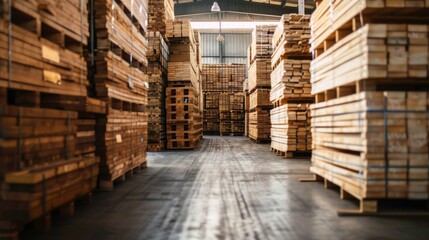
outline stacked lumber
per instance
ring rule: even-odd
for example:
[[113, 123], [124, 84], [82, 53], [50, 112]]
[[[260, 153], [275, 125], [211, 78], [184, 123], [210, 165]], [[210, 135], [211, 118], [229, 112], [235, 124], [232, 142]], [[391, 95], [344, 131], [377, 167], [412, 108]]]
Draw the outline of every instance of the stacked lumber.
[[202, 83], [204, 114], [203, 122], [204, 122], [204, 134], [225, 135], [244, 135], [244, 122], [245, 113], [244, 104], [243, 83], [246, 75], [245, 71], [246, 69], [244, 64], [203, 64], [202, 69]]
[[79, 198], [86, 197], [97, 186], [98, 166], [99, 158], [94, 156], [85, 156], [64, 160], [58, 160], [54, 163], [47, 166], [34, 166], [25, 170], [6, 174], [1, 193], [2, 197], [0, 206], [1, 216], [0, 222], [1, 226], [0, 231], [2, 238], [9, 239], [15, 239], [19, 236], [17, 232], [7, 232], [5, 228], [20, 230], [25, 223], [33, 221], [39, 221], [44, 224], [49, 224], [50, 220], [50, 213], [56, 209], [64, 210], [66, 209], [73, 213], [73, 201]]
[[301, 103], [289, 103], [275, 108], [271, 110], [271, 149], [286, 155], [286, 157], [293, 157], [296, 152], [307, 152], [311, 151], [311, 122], [309, 104]]
[[429, 195], [428, 188], [429, 183], [428, 174], [428, 92], [386, 91], [366, 91], [312, 105], [313, 142], [314, 146], [311, 171], [341, 186], [346, 191], [360, 199], [398, 198], [405, 199], [428, 199]]
[[[106, 104], [104, 101], [87, 97], [59, 95], [42, 94], [40, 100], [40, 106], [44, 108], [67, 110], [77, 112], [77, 126], [75, 150], [75, 155], [92, 155], [96, 154], [96, 121], [97, 117], [106, 114]], [[15, 93], [15, 100], [17, 100], [17, 93]], [[29, 101], [26, 105], [30, 104]], [[21, 102], [22, 105], [25, 102]]]
[[[427, 81], [428, 71], [428, 25], [424, 24], [384, 24], [368, 23], [356, 31], [351, 33], [339, 41], [325, 52], [316, 58], [312, 64], [311, 70], [312, 74], [312, 79], [313, 93], [317, 93], [346, 85], [352, 85], [357, 81], [364, 79], [374, 79], [373, 82], [388, 82], [393, 80], [397, 83], [404, 83], [409, 82], [412, 77], [417, 83]], [[335, 81], [330, 80], [333, 78], [328, 74], [334, 74]]]
[[[72, 203], [80, 197], [91, 194], [97, 183], [99, 157], [95, 156], [95, 114], [104, 114], [106, 105], [102, 102], [88, 97], [87, 88], [89, 84], [83, 51], [88, 41], [88, 12], [86, 8], [87, 2], [79, 0], [55, 1], [9, 1], [1, 0], [0, 29], [1, 46], [0, 51], [0, 123], [0, 187], [0, 238], [18, 238], [19, 231], [29, 222], [44, 217], [49, 217], [52, 211]], [[60, 14], [64, 9], [68, 9], [68, 14]]]
[[189, 19], [181, 19], [179, 20], [175, 19], [177, 20], [167, 22], [166, 34], [166, 38], [168, 39], [173, 38], [183, 38], [185, 39], [194, 38], [194, 32], [191, 26], [190, 21]]
[[[209, 92], [204, 92], [203, 99], [204, 108], [203, 115], [203, 133], [206, 135], [218, 135], [220, 130], [219, 128], [220, 124], [219, 111], [219, 93], [215, 92], [213, 92], [207, 91]], [[203, 89], [204, 91], [204, 86]]]
[[[86, 63], [82, 54], [83, 46], [87, 44], [88, 28], [86, 3], [80, 8], [80, 0], [61, 1], [61, 2], [48, 4], [52, 12], [61, 12], [63, 8], [70, 9], [70, 15], [58, 17], [46, 11], [38, 11], [39, 7], [43, 9], [45, 5], [28, 1], [12, 1], [10, 9], [6, 0], [2, 0], [4, 14], [0, 21], [0, 37], [2, 44], [0, 51], [0, 64], [5, 67], [0, 67], [0, 87], [7, 87], [16, 89], [68, 95], [87, 96], [86, 86], [88, 86]], [[14, 15], [12, 22], [8, 21], [8, 11], [13, 11]], [[78, 22], [82, 19], [82, 25]], [[29, 74], [33, 77], [28, 78]], [[8, 30], [10, 25], [11, 31]]]
[[148, 118], [146, 108], [148, 101], [148, 75], [144, 73], [148, 66], [147, 52], [148, 48], [146, 35], [147, 31], [147, 0], [122, 1], [106, 0], [96, 0], [92, 12], [94, 16], [94, 33], [96, 48], [90, 53], [95, 63], [89, 66], [94, 72], [93, 82], [96, 98], [103, 100], [107, 103], [107, 115], [97, 118], [97, 155], [101, 157], [100, 168], [99, 187], [108, 190], [113, 189], [113, 180], [120, 178], [124, 178], [125, 174], [146, 165], [146, 158]]
[[262, 57], [270, 58], [273, 52], [272, 41], [272, 39], [276, 26], [272, 25], [257, 25], [252, 32], [252, 39], [250, 53], [251, 51], [251, 61], [253, 61], [257, 58], [264, 58]]
[[275, 31], [272, 42], [272, 46], [274, 50], [272, 56], [272, 64], [273, 70], [283, 59], [302, 59], [299, 57], [303, 57], [303, 59], [307, 59], [310, 52], [310, 40], [311, 34], [309, 22], [310, 20], [310, 15], [290, 14], [286, 14], [282, 16], [282, 17]]
[[173, 0], [149, 0], [148, 9], [148, 31], [155, 32], [157, 31], [161, 33], [164, 38], [165, 36], [168, 23], [174, 21], [174, 4]]
[[199, 36], [193, 30], [188, 19], [178, 20], [168, 23], [166, 37], [168, 38], [169, 46], [168, 78], [167, 97], [166, 107], [167, 115], [167, 149], [195, 149], [202, 138], [203, 126], [201, 106], [200, 83], [200, 67], [198, 62], [199, 56], [198, 45], [195, 36]]
[[201, 76], [202, 80], [202, 87], [204, 92], [242, 92], [243, 88], [243, 84], [246, 74], [246, 68], [244, 64], [202, 64], [202, 72]]
[[272, 103], [271, 103], [269, 98], [270, 94], [270, 90], [268, 89], [256, 89], [250, 94], [249, 99], [249, 109], [252, 110], [258, 107], [268, 107], [268, 108], [272, 106]]
[[200, 78], [199, 71], [199, 65], [197, 59], [197, 45], [194, 33], [190, 24], [189, 20], [175, 20], [171, 25], [175, 27], [175, 34], [167, 34], [169, 45], [169, 54], [170, 52], [168, 67], [168, 81], [171, 82], [191, 82], [195, 89], [199, 92], [199, 82]]
[[274, 51], [272, 58], [272, 64], [273, 70], [271, 74], [271, 85], [272, 87], [269, 98], [275, 108], [271, 110], [271, 150], [278, 155], [289, 157], [308, 156], [311, 151], [311, 126], [309, 110], [309, 103], [314, 102], [314, 97], [311, 96], [310, 71], [310, 62], [312, 57], [310, 51], [310, 36], [309, 15], [290, 14], [282, 16], [274, 34], [272, 44]]
[[[316, 57], [311, 64], [311, 73], [312, 93], [316, 95], [316, 104], [311, 105], [313, 132], [313, 153], [311, 171], [317, 175], [341, 187], [343, 191], [359, 199], [361, 203], [360, 212], [377, 212], [379, 199], [429, 199], [428, 154], [428, 94], [429, 84], [427, 80], [428, 62], [428, 22], [429, 6], [427, 1], [383, 1], [353, 0], [351, 1], [338, 1], [333, 5], [328, 1], [322, 1], [312, 16], [312, 48]], [[330, 18], [330, 24], [321, 24], [322, 20]]]
[[157, 152], [165, 149], [166, 139], [166, 115], [165, 104], [167, 80], [167, 74], [169, 54], [169, 50], [168, 46], [160, 32], [148, 32], [148, 46], [149, 44], [147, 55], [149, 63], [148, 71], [149, 79], [148, 106], [147, 104], [148, 120], [148, 152]]
[[270, 118], [270, 112], [269, 108], [268, 110], [261, 108], [256, 108], [256, 109], [250, 112], [249, 113], [249, 135], [250, 139], [251, 139], [259, 143], [259, 142], [263, 142], [269, 140], [270, 140], [270, 125], [271, 127]]
[[272, 71], [271, 64], [271, 56], [273, 51], [272, 44], [272, 39], [276, 26], [274, 25], [257, 25], [252, 33], [252, 41], [251, 46], [248, 51], [249, 56], [248, 61], [250, 64], [248, 70], [248, 82], [249, 104], [249, 138], [257, 142], [270, 140], [270, 122], [269, 113], [272, 106], [269, 94], [271, 87], [270, 75]]
[[168, 86], [167, 91], [166, 107], [167, 113], [167, 149], [195, 149], [202, 137], [202, 119], [198, 104], [199, 104], [199, 95], [192, 86], [184, 86], [174, 87]]
[[199, 90], [200, 101], [199, 103], [201, 113], [204, 109], [203, 108], [204, 104], [203, 99], [203, 90], [201, 84], [202, 86], [202, 51], [200, 42], [201, 40], [200, 32], [196, 30], [194, 32], [194, 36], [196, 44], [196, 49], [197, 71], [197, 75], [199, 78]]

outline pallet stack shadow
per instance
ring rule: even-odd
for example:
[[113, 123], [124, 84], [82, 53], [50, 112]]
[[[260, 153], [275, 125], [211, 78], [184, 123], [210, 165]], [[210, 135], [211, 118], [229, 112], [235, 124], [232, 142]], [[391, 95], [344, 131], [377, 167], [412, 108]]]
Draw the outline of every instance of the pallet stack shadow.
[[[28, 1], [12, 1], [8, 6], [8, 1], [2, 0], [0, 11], [0, 37], [2, 44], [0, 54], [0, 148], [0, 237], [17, 239], [20, 230], [28, 223], [38, 220], [39, 225], [49, 227], [51, 212], [57, 209], [72, 211], [74, 201], [80, 197], [89, 196], [97, 184], [99, 158], [95, 156], [95, 114], [104, 114], [106, 105], [102, 102], [87, 97], [88, 78], [86, 62], [82, 52], [87, 44], [88, 28], [86, 1], [75, 0], [59, 1], [53, 4], [39, 4]], [[59, 14], [63, 9], [68, 9], [68, 15]]]
[[[428, 120], [428, 27], [429, 8], [427, 1], [413, 1], [413, 5], [397, 4], [401, 1], [379, 1], [375, 5], [373, 1], [357, 0], [342, 0], [331, 6], [330, 1], [319, 1], [318, 6], [312, 17], [312, 50], [316, 56], [311, 65], [312, 93], [316, 95], [316, 103], [311, 106], [313, 133], [313, 153], [311, 171], [329, 183], [340, 186], [342, 196], [353, 196], [361, 201], [358, 213], [376, 212], [381, 199], [410, 199], [427, 201], [429, 197]], [[346, 10], [348, 15], [342, 15]]]
[[202, 116], [199, 105], [200, 82], [197, 45], [194, 33], [191, 27], [189, 20], [176, 20], [172, 23], [167, 25], [167, 31], [166, 36], [169, 43], [170, 56], [168, 64], [168, 86], [166, 92], [167, 132], [167, 149], [195, 149], [202, 138]]
[[132, 175], [134, 171], [146, 166], [147, 132], [148, 123], [146, 110], [149, 84], [146, 72], [148, 63], [146, 55], [147, 49], [147, 12], [148, 4], [147, 0], [122, 1], [108, 0], [95, 0], [92, 12], [94, 20], [94, 30], [95, 48], [90, 53], [93, 61], [90, 62], [90, 70], [94, 71], [92, 78], [95, 97], [106, 102], [107, 106], [107, 114], [97, 119], [97, 154], [101, 157], [100, 168], [99, 187], [108, 190], [113, 189], [113, 180], [118, 179], [125, 179], [126, 175]]
[[270, 80], [270, 75], [272, 71], [271, 65], [272, 45], [272, 38], [276, 26], [272, 25], [257, 25], [252, 33], [252, 41], [248, 55], [250, 65], [248, 71], [249, 106], [249, 138], [257, 142], [270, 141], [270, 111], [272, 107], [269, 97], [271, 85]]
[[312, 57], [310, 51], [310, 34], [309, 15], [288, 14], [290, 15], [283, 15], [273, 37], [272, 45], [274, 49], [272, 59], [271, 87], [270, 100], [275, 108], [271, 110], [271, 151], [279, 155], [287, 157], [292, 157], [309, 156], [311, 153], [311, 123], [309, 105], [314, 102], [314, 97], [311, 96], [310, 71], [310, 63]]
[[243, 86], [246, 68], [244, 64], [203, 64], [202, 71], [202, 82], [203, 96], [204, 114], [203, 118], [204, 128], [204, 134], [213, 135], [232, 135], [243, 136], [245, 127], [245, 116]]

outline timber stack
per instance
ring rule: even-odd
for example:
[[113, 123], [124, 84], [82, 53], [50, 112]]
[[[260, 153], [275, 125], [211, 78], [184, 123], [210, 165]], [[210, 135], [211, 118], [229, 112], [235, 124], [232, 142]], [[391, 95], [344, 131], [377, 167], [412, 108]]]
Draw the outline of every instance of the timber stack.
[[248, 79], [246, 78], [243, 84], [243, 91], [245, 99], [245, 134], [243, 134], [247, 137], [249, 137], [249, 128], [250, 124], [249, 123], [249, 115], [250, 101], [250, 97], [248, 85]]
[[159, 32], [164, 38], [166, 33], [167, 25], [174, 21], [175, 16], [174, 15], [174, 4], [173, 0], [149, 0], [148, 7], [148, 32]]
[[92, 75], [93, 93], [95, 97], [106, 102], [107, 106], [107, 114], [97, 119], [97, 153], [101, 159], [100, 165], [99, 188], [112, 191], [114, 179], [125, 179], [126, 174], [131, 175], [134, 170], [146, 166], [146, 160], [148, 116], [146, 111], [148, 90], [149, 86], [146, 72], [148, 64], [146, 55], [147, 49], [147, 25], [146, 27], [148, 0], [121, 1], [109, 0], [94, 0], [94, 8], [90, 10], [94, 20], [94, 36], [96, 48], [90, 52], [92, 61], [89, 65], [90, 69], [94, 71]]
[[189, 20], [177, 20], [167, 25], [167, 31], [166, 35], [168, 39], [170, 55], [168, 65], [168, 81], [166, 105], [167, 119], [167, 149], [195, 149], [202, 138], [202, 115], [200, 109], [200, 78], [199, 71], [197, 46], [194, 33], [191, 27]]
[[275, 31], [272, 41], [272, 46], [274, 50], [272, 57], [271, 90], [269, 98], [274, 107], [271, 111], [271, 151], [278, 155], [285, 156], [286, 158], [295, 157], [306, 157], [311, 155], [311, 124], [309, 104], [314, 102], [314, 98], [311, 94], [310, 73], [310, 64], [312, 56], [310, 50], [310, 15], [289, 14], [283, 15]]
[[148, 152], [158, 152], [164, 150], [166, 145], [166, 113], [165, 104], [167, 81], [167, 76], [169, 52], [168, 46], [160, 32], [148, 32], [148, 53], [147, 51], [148, 64], [149, 88], [147, 109], [148, 115]]
[[312, 50], [316, 56], [311, 65], [311, 74], [312, 92], [316, 97], [316, 103], [311, 106], [313, 131], [313, 151], [311, 171], [325, 180], [341, 187], [341, 192], [356, 197], [360, 202], [360, 213], [377, 211], [380, 200], [393, 199], [422, 200], [427, 201], [429, 197], [428, 120], [428, 32], [429, 6], [427, 1], [396, 1], [342, 0], [332, 5], [330, 1], [319, 1], [318, 6], [312, 17]]
[[[90, 196], [97, 184], [100, 159], [94, 154], [96, 141], [94, 136], [95, 114], [105, 114], [105, 103], [88, 97], [87, 88], [89, 84], [86, 63], [83, 53], [89, 34], [86, 1], [74, 0], [40, 3], [36, 1], [11, 1], [1, 0], [0, 27], [0, 37], [2, 44], [0, 51], [0, 145], [0, 238], [17, 239], [20, 231], [26, 224], [35, 221], [48, 224], [52, 212], [56, 209], [72, 209], [75, 200], [85, 196]], [[60, 14], [64, 9], [68, 9], [69, 15]]]
[[203, 117], [204, 129], [204, 133], [214, 135], [233, 135], [242, 136], [244, 133], [245, 124], [244, 117], [245, 113], [244, 106], [244, 96], [242, 88], [246, 73], [246, 68], [244, 64], [203, 64], [202, 73], [202, 82], [204, 113]]
[[271, 64], [271, 57], [273, 50], [271, 41], [276, 27], [275, 25], [257, 25], [252, 33], [252, 42], [248, 51], [250, 53], [248, 62], [250, 63], [248, 71], [249, 107], [249, 138], [257, 142], [263, 142], [270, 141], [270, 109], [273, 107], [269, 100], [269, 95], [271, 87], [270, 76], [272, 71]]

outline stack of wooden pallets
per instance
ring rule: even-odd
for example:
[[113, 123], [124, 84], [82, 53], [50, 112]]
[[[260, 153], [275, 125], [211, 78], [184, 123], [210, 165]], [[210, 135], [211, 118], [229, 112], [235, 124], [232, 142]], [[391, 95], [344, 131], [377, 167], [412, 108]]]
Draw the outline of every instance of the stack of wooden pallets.
[[199, 99], [198, 93], [192, 86], [185, 87], [167, 87], [167, 100], [166, 104], [167, 114], [167, 149], [194, 149], [198, 144], [202, 136], [201, 116], [198, 105]]
[[204, 115], [203, 119], [204, 125], [204, 134], [225, 135], [244, 135], [244, 97], [242, 88], [245, 77], [245, 72], [246, 68], [244, 64], [203, 64], [202, 71], [202, 84], [204, 111]]
[[[312, 48], [316, 56], [311, 65], [311, 73], [312, 93], [316, 95], [316, 103], [311, 106], [313, 131], [313, 153], [311, 171], [328, 182], [340, 186], [342, 195], [351, 195], [360, 200], [360, 209], [355, 213], [377, 212], [380, 199], [429, 199], [428, 110], [428, 33], [429, 5], [427, 1], [396, 1], [342, 0], [332, 5], [330, 1], [320, 1], [312, 17]], [[326, 19], [330, 19], [328, 24], [322, 24]]]
[[173, 0], [149, 0], [148, 9], [148, 31], [153, 32], [160, 32], [163, 37], [166, 33], [167, 24], [174, 21], [174, 4]]
[[249, 65], [248, 73], [249, 105], [249, 138], [257, 142], [268, 141], [270, 140], [270, 121], [269, 112], [272, 107], [272, 105], [269, 100], [269, 94], [271, 86], [270, 79], [270, 75], [272, 71], [271, 64], [271, 57], [273, 50], [271, 40], [276, 26], [272, 25], [257, 25], [252, 33], [252, 42], [248, 51]]
[[189, 20], [178, 20], [167, 25], [167, 36], [169, 44], [169, 51], [170, 53], [168, 65], [168, 81], [166, 105], [167, 119], [167, 149], [195, 149], [202, 138], [203, 125], [200, 104], [200, 73], [198, 61], [198, 53], [196, 39]]
[[100, 168], [100, 188], [112, 190], [114, 179], [123, 178], [126, 173], [132, 173], [134, 169], [138, 169], [146, 164], [147, 134], [148, 121], [146, 109], [149, 84], [146, 72], [148, 64], [147, 55], [147, 0], [121, 1], [107, 0], [95, 0], [93, 13], [96, 47], [90, 54], [94, 64], [89, 66], [94, 73], [92, 77], [95, 96], [107, 103], [107, 115], [97, 119], [97, 154], [101, 157]]
[[[94, 154], [96, 142], [94, 136], [95, 114], [103, 114], [105, 110], [105, 103], [87, 97], [87, 88], [89, 84], [83, 51], [87, 44], [88, 34], [88, 12], [86, 8], [87, 1], [75, 0], [45, 2], [39, 1], [11, 1], [1, 0], [0, 27], [1, 48], [0, 53], [0, 211], [0, 238], [17, 239], [19, 231], [28, 223], [32, 221], [47, 222], [53, 210], [67, 208], [71, 209], [75, 200], [81, 197], [90, 195], [97, 183], [99, 158]], [[64, 9], [68, 9], [68, 14], [61, 14]]]
[[310, 71], [310, 63], [311, 59], [310, 46], [310, 36], [309, 15], [290, 14], [288, 15], [283, 15], [275, 31], [272, 43], [274, 50], [271, 63], [274, 70], [271, 74], [271, 85], [272, 87], [269, 98], [274, 107], [271, 111], [271, 150], [278, 155], [289, 157], [294, 157], [309, 156], [311, 152], [311, 128], [309, 104], [314, 102], [314, 97], [311, 96]]
[[147, 55], [149, 63], [148, 71], [149, 77], [149, 87], [147, 111], [148, 113], [148, 152], [154, 152], [165, 150], [166, 138], [166, 115], [165, 104], [167, 80], [167, 75], [169, 52], [168, 46], [160, 32], [148, 32], [148, 41], [149, 45]]

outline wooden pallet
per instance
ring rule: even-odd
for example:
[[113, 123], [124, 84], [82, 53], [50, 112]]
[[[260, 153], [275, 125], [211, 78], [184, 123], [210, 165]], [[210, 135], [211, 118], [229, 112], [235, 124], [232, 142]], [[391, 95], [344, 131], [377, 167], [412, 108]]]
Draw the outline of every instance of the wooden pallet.
[[61, 214], [73, 215], [74, 201], [85, 196], [90, 196], [97, 183], [99, 157], [89, 156], [67, 159], [65, 160], [58, 160], [53, 164], [28, 168], [24, 171], [5, 174], [4, 182], [1, 189], [0, 206], [1, 217], [0, 218], [0, 236], [4, 238], [17, 239], [19, 233], [26, 224], [33, 222], [46, 228], [49, 227], [51, 212], [60, 208]]
[[325, 189], [338, 189], [342, 200], [358, 200], [358, 209], [342, 210], [337, 210], [338, 216], [366, 216], [389, 217], [425, 217], [429, 216], [429, 204], [428, 200], [393, 199], [365, 199], [351, 191], [347, 190], [341, 182], [329, 177], [322, 177], [326, 175], [315, 174], [314, 178], [304, 179], [300, 179], [301, 182], [323, 182]]
[[[0, 38], [3, 43], [11, 42], [0, 49], [0, 60], [2, 67], [0, 70], [0, 87], [7, 87], [22, 90], [80, 96], [86, 96], [86, 88], [89, 83], [86, 77], [87, 73], [85, 60], [82, 55], [83, 47], [83, 42], [77, 42], [66, 46], [62, 43], [66, 38], [63, 34], [59, 41], [55, 41], [50, 38], [59, 34], [57, 33], [52, 35], [39, 31], [34, 32], [33, 29], [26, 28], [29, 24], [14, 22], [11, 23], [11, 32], [8, 31], [8, 21], [0, 18]], [[14, 4], [18, 4], [26, 1], [13, 1]], [[27, 16], [23, 14], [23, 19]]]
[[143, 161], [138, 161], [134, 164], [129, 166], [125, 169], [121, 171], [121, 174], [114, 177], [108, 179], [104, 178], [99, 178], [98, 185], [98, 190], [101, 191], [113, 191], [114, 189], [114, 185], [117, 183], [125, 181], [126, 179], [131, 177], [136, 173], [140, 172], [142, 168], [143, 169], [147, 167], [147, 162], [145, 158]]
[[[428, 47], [427, 37], [428, 25], [408, 25], [404, 24], [400, 25], [388, 24], [367, 24], [357, 31], [353, 32], [337, 42], [325, 52], [313, 61], [311, 69], [312, 75], [312, 93], [317, 94], [341, 86], [354, 86], [356, 82], [363, 81], [368, 82], [368, 85], [375, 83], [394, 83], [399, 86], [399, 84], [406, 86], [411, 83], [420, 84], [427, 84], [428, 54]], [[347, 46], [354, 46], [350, 48]]]
[[318, 57], [318, 50], [326, 51], [332, 44], [335, 39], [345, 36], [360, 25], [362, 21], [366, 23], [378, 22], [379, 23], [395, 23], [399, 24], [410, 23], [416, 24], [420, 23], [427, 24], [429, 14], [429, 4], [424, 0], [409, 1], [405, 0], [394, 1], [384, 0], [371, 1], [367, 0], [353, 0], [349, 1], [343, 0], [331, 5], [329, 1], [321, 1], [311, 17], [313, 35], [312, 44], [312, 49]]
[[195, 88], [191, 86], [181, 86], [179, 87], [167, 87], [167, 92], [166, 107], [167, 113], [166, 117], [167, 121], [167, 149], [192, 149], [196, 147], [202, 136], [203, 128], [203, 124], [201, 111], [199, 109], [199, 98], [198, 96], [199, 92], [195, 90]]
[[427, 166], [428, 152], [427, 141], [428, 117], [428, 92], [397, 92], [364, 92], [334, 99], [312, 105], [313, 153], [311, 171], [323, 176], [327, 175], [347, 185], [347, 191], [353, 191], [360, 194], [361, 198], [396, 198], [429, 199], [429, 192], [427, 188], [429, 182]]
[[148, 139], [147, 134], [148, 130], [147, 119], [147, 113], [143, 112], [139, 112], [127, 111], [123, 109], [108, 109], [108, 115], [97, 118], [97, 127], [96, 131], [97, 135], [97, 155], [101, 157], [100, 168], [100, 181], [107, 182], [112, 182], [135, 166], [144, 163], [146, 160], [146, 151]]
[[[277, 156], [283, 156], [283, 157], [288, 159], [292, 158], [294, 159], [301, 158], [310, 160], [311, 156], [311, 151], [282, 151], [272, 147], [269, 149]], [[271, 138], [271, 145], [273, 140]]]
[[160, 143], [148, 143], [147, 152], [161, 152], [165, 150], [165, 146], [164, 142]]

